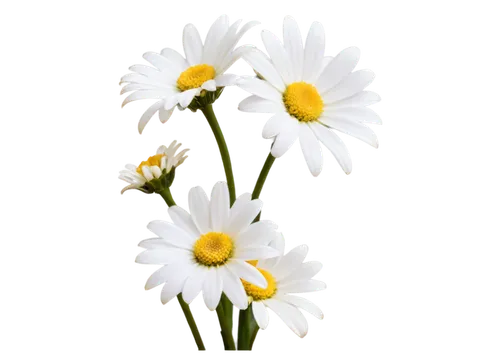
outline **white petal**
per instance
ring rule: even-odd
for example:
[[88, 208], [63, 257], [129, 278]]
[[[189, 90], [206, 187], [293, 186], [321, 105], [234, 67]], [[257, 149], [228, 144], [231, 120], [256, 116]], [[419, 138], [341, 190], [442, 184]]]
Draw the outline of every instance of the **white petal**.
[[138, 245], [139, 247], [147, 249], [159, 249], [163, 248], [164, 249], [172, 248], [175, 246], [173, 246], [165, 240], [161, 238], [149, 238], [151, 239], [146, 239], [141, 241]]
[[251, 283], [261, 288], [267, 288], [268, 283], [262, 274], [253, 266], [242, 260], [231, 259], [226, 266], [231, 271], [237, 276], [242, 279]]
[[304, 298], [298, 296], [288, 295], [284, 295], [279, 297], [279, 299], [293, 305], [294, 306], [298, 308], [302, 309], [306, 311], [314, 316], [319, 319], [323, 319], [324, 315], [320, 308], [310, 301]]
[[282, 132], [287, 132], [289, 125], [293, 127], [297, 125], [297, 121], [293, 118], [286, 112], [281, 112], [276, 114], [267, 121], [263, 129], [262, 136], [267, 139], [271, 138], [276, 136]]
[[308, 250], [307, 245], [301, 245], [296, 247], [289, 252], [281, 258], [280, 262], [273, 268], [273, 276], [279, 281], [283, 279], [298, 269], [303, 262], [307, 254]]
[[[170, 63], [165, 57], [160, 54], [159, 54], [152, 52], [146, 52], [143, 56], [143, 58], [149, 62], [154, 66], [161, 71], [166, 71], [167, 73], [170, 69], [171, 64]], [[152, 74], [151, 72], [150, 75]]]
[[217, 53], [217, 49], [220, 42], [227, 31], [229, 26], [229, 19], [227, 15], [222, 15], [214, 22], [207, 34], [204, 45], [203, 52], [203, 63], [209, 64], [213, 64], [215, 60]]
[[216, 86], [219, 87], [223, 87], [235, 85], [239, 79], [239, 76], [231, 74], [224, 74], [220, 75], [215, 78]]
[[141, 169], [143, 174], [147, 181], [149, 181], [153, 179], [154, 178], [150, 169], [150, 167], [145, 165]]
[[293, 81], [297, 82], [302, 80], [303, 65], [304, 53], [303, 48], [302, 37], [298, 26], [295, 20], [292, 17], [288, 16], [284, 18], [283, 29], [284, 47], [289, 57], [292, 64], [293, 72]]
[[166, 48], [161, 51], [161, 55], [166, 58], [169, 62], [169, 68], [171, 68], [173, 72], [179, 74], [190, 66], [184, 57], [176, 51], [172, 49], [168, 48]]
[[197, 238], [200, 236], [200, 232], [194, 222], [191, 216], [187, 211], [183, 209], [178, 206], [171, 206], [168, 210], [170, 216], [175, 225], [184, 230], [190, 237]]
[[246, 98], [239, 104], [238, 109], [245, 112], [262, 113], [275, 113], [284, 112], [285, 108], [282, 102], [281, 103], [262, 98], [255, 95]]
[[336, 109], [333, 104], [332, 107], [327, 107], [324, 111], [323, 116], [335, 119], [340, 118], [348, 119], [362, 123], [375, 124], [379, 125], [382, 124], [382, 121], [377, 113], [372, 110], [372, 109], [364, 107], [347, 107]]
[[206, 305], [208, 309], [212, 311], [215, 310], [219, 303], [222, 292], [223, 284], [222, 279], [218, 271], [218, 269], [214, 268], [210, 268], [205, 279], [203, 286], [203, 297]]
[[196, 297], [201, 291], [204, 283], [205, 278], [208, 272], [208, 270], [204, 267], [199, 266], [193, 270], [193, 271], [186, 281], [183, 288], [182, 295], [186, 303], [190, 304]]
[[308, 124], [301, 124], [299, 127], [299, 140], [301, 145], [301, 149], [309, 169], [312, 175], [316, 177], [321, 173], [323, 162], [322, 154], [320, 145], [318, 140], [310, 128]]
[[243, 260], [247, 261], [252, 260], [257, 260], [266, 259], [274, 257], [279, 256], [279, 252], [275, 249], [271, 247], [267, 246], [254, 246], [256, 247], [250, 246], [252, 247], [236, 248], [234, 256], [235, 259]]
[[252, 224], [245, 230], [238, 235], [235, 240], [239, 248], [240, 247], [252, 246], [261, 245], [268, 245], [271, 241], [275, 239], [276, 233], [277, 225], [270, 221], [262, 220]]
[[326, 289], [325, 283], [317, 280], [308, 280], [306, 281], [293, 281], [293, 282], [281, 285], [280, 284], [278, 288], [280, 293], [299, 293], [314, 292]]
[[162, 284], [166, 282], [169, 278], [171, 271], [169, 270], [169, 266], [163, 266], [152, 274], [147, 281], [145, 287], [146, 290], [149, 290]]
[[332, 153], [346, 174], [350, 174], [352, 170], [352, 162], [349, 154], [345, 145], [337, 135], [320, 124], [316, 123], [310, 126], [317, 137]]
[[299, 134], [299, 121], [294, 119], [289, 116], [290, 119], [285, 127], [283, 127], [279, 134], [276, 138], [271, 150], [271, 154], [276, 158], [280, 157], [287, 152], [289, 148], [293, 145], [297, 138]]
[[160, 100], [148, 108], [141, 117], [141, 118], [138, 125], [139, 134], [140, 133], [141, 135], [146, 125], [152, 117], [163, 105], [164, 101]]
[[340, 52], [328, 65], [324, 70], [315, 85], [319, 93], [322, 94], [335, 86], [355, 68], [360, 58], [360, 50], [356, 47], [350, 47]]
[[188, 251], [176, 248], [160, 248], [158, 249], [152, 249], [141, 252], [136, 258], [135, 263], [145, 264], [162, 265], [171, 264], [186, 259], [190, 253]]
[[248, 227], [259, 213], [261, 210], [263, 205], [262, 200], [256, 199], [242, 206], [241, 210], [240, 210], [232, 216], [226, 228], [226, 232], [231, 236], [235, 236]]
[[161, 123], [166, 123], [173, 113], [175, 109], [175, 106], [168, 110], [163, 109], [165, 108], [160, 108], [159, 113], [159, 120], [160, 118]]
[[259, 328], [263, 330], [267, 328], [269, 321], [269, 315], [265, 306], [262, 302], [256, 301], [255, 300], [252, 304], [252, 309], [253, 315], [259, 327]]
[[152, 78], [158, 77], [159, 73], [161, 72], [152, 67], [147, 66], [143, 65], [134, 65], [130, 67], [129, 66], [129, 70], [137, 73], [147, 77], [154, 77]]
[[264, 304], [276, 313], [291, 330], [300, 337], [302, 338], [306, 335], [308, 330], [308, 326], [307, 321], [303, 315], [296, 307], [285, 302], [280, 301], [275, 299], [271, 299], [264, 301]]
[[248, 301], [247, 296], [242, 283], [240, 279], [236, 275], [230, 271], [224, 266], [219, 267], [219, 273], [221, 274], [223, 282], [223, 291], [232, 303], [238, 308], [242, 310], [247, 309], [248, 305]]
[[253, 49], [247, 53], [243, 56], [244, 60], [248, 62], [252, 68], [268, 82], [281, 92], [285, 91], [286, 87], [280, 74], [276, 68], [263, 52], [257, 49]]
[[183, 285], [187, 277], [188, 272], [179, 269], [179, 275], [174, 277], [166, 283], [163, 287], [161, 294], [161, 300], [163, 304], [167, 303], [173, 298], [177, 296], [182, 290]]
[[262, 39], [268, 53], [275, 67], [279, 73], [285, 85], [287, 85], [294, 82], [294, 78], [293, 74], [292, 65], [288, 56], [288, 55], [280, 41], [274, 34], [266, 30], [262, 31]]
[[210, 204], [211, 230], [218, 232], [223, 231], [229, 219], [230, 201], [228, 188], [226, 182], [219, 182], [213, 187]]
[[229, 221], [230, 221], [239, 213], [241, 209], [243, 209], [246, 205], [248, 203], [252, 200], [251, 198], [251, 194], [249, 193], [244, 193], [238, 197], [233, 205], [230, 210], [230, 217]]
[[230, 68], [233, 64], [247, 53], [253, 50], [255, 47], [251, 45], [244, 45], [237, 48], [228, 55], [216, 68], [216, 73], [218, 74], [222, 74]]
[[[236, 21], [228, 30], [225, 37], [221, 42], [218, 55], [215, 64], [214, 64], [218, 72], [218, 73], [222, 73], [233, 64], [235, 60], [237, 60], [242, 53], [241, 50], [244, 46], [240, 46], [240, 47], [233, 51], [238, 42], [245, 33], [253, 27], [260, 23], [256, 21], [251, 21], [243, 25], [237, 33], [236, 31], [239, 26], [240, 21]], [[245, 48], [243, 52], [247, 52]]]
[[131, 94], [125, 98], [122, 104], [122, 107], [131, 102], [139, 100], [148, 99], [164, 99], [173, 94], [173, 91], [168, 90], [164, 89], [159, 89], [153, 90], [146, 89], [142, 90], [139, 90]]
[[257, 267], [260, 267], [269, 270], [273, 269], [280, 261], [284, 254], [285, 244], [283, 235], [281, 233], [277, 233], [275, 239], [268, 245], [273, 248], [279, 252], [279, 255], [275, 257], [259, 261]]
[[203, 51], [203, 47], [201, 39], [198, 31], [194, 25], [190, 24], [185, 26], [183, 34], [183, 41], [184, 51], [186, 55], [187, 60], [190, 66], [193, 66], [201, 63]]
[[214, 80], [208, 80], [202, 84], [201, 88], [206, 90], [209, 91], [215, 91], [217, 89], [216, 85], [216, 81]]
[[257, 78], [242, 78], [238, 81], [237, 85], [241, 88], [253, 94], [258, 96], [278, 103], [282, 103], [283, 99], [282, 98], [282, 94], [274, 87], [266, 81], [261, 80]]
[[325, 35], [323, 27], [320, 23], [314, 22], [311, 26], [307, 37], [304, 52], [304, 58], [303, 73], [302, 77], [303, 81], [310, 83], [315, 83], [319, 75], [322, 68], [322, 61], [324, 56], [325, 44]]
[[191, 102], [195, 96], [199, 94], [200, 90], [199, 88], [194, 88], [196, 89], [192, 89], [184, 91], [178, 95], [179, 101], [179, 105], [184, 108], [186, 108]]
[[195, 239], [185, 231], [178, 227], [168, 222], [162, 221], [156, 220], [158, 221], [153, 221], [148, 224], [148, 229], [157, 235], [164, 239], [169, 243], [178, 247], [185, 249], [191, 249], [194, 243]]
[[380, 96], [376, 93], [371, 91], [363, 91], [359, 92], [352, 96], [339, 101], [335, 102], [330, 106], [335, 109], [346, 108], [350, 107], [367, 106], [377, 103], [381, 100]]
[[361, 91], [371, 83], [374, 79], [375, 75], [372, 71], [368, 70], [360, 70], [350, 74], [343, 79], [340, 83], [329, 91], [322, 95], [323, 101], [328, 104], [347, 98]]
[[320, 120], [329, 127], [330, 127], [349, 135], [361, 140], [366, 143], [378, 149], [378, 140], [374, 132], [368, 127], [361, 123], [348, 119], [340, 117], [332, 118], [325, 117]]
[[159, 167], [155, 165], [156, 166], [152, 166], [151, 169], [152, 173], [155, 178], [161, 178], [159, 177], [163, 174], [162, 173]]
[[298, 268], [289, 275], [282, 280], [281, 281], [282, 284], [294, 281], [304, 280], [308, 280], [315, 276], [322, 268], [322, 263], [315, 261], [307, 262], [301, 264], [299, 268]]
[[189, 207], [191, 214], [192, 218], [198, 229], [201, 234], [204, 234], [211, 231], [210, 222], [209, 206], [209, 202], [208, 198], [205, 193], [201, 187], [195, 187], [190, 190], [188, 199], [189, 203]]

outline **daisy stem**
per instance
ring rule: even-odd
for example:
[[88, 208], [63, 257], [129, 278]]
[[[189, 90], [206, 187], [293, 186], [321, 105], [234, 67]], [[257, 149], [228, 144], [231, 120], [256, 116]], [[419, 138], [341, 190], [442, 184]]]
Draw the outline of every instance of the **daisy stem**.
[[217, 142], [222, 160], [225, 172], [228, 187], [230, 196], [230, 202], [231, 206], [235, 202], [236, 196], [234, 179], [232, 170], [232, 166], [230, 157], [228, 149], [222, 132], [215, 115], [211, 103], [203, 108], [201, 110], [205, 116], [212, 130]]
[[[254, 190], [252, 194], [252, 200], [257, 199], [258, 199], [260, 195], [269, 172], [276, 158], [270, 153], [269, 154], [263, 166], [257, 181], [255, 185]], [[260, 214], [261, 216], [260, 212], [254, 221], [259, 221], [260, 219]]]
[[[184, 300], [180, 292], [177, 296], [180, 305], [189, 326], [198, 348], [198, 350], [205, 350], [204, 344], [198, 329], [196, 323], [189, 306]], [[165, 201], [169, 207], [176, 205], [169, 188], [166, 188], [159, 193]]]
[[225, 350], [236, 350], [234, 339], [232, 334], [232, 330], [230, 327], [228, 318], [225, 314], [224, 309], [222, 302], [217, 306], [216, 310], [221, 328], [221, 334], [223, 339]]

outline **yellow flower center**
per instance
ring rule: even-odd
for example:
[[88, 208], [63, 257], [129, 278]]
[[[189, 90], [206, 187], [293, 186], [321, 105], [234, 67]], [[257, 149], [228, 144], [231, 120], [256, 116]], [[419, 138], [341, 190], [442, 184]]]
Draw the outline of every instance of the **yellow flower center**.
[[161, 159], [166, 155], [164, 154], [157, 154], [153, 156], [150, 156], [147, 161], [142, 161], [136, 170], [139, 174], [143, 175], [142, 168], [144, 166], [159, 166], [157, 167], [161, 168]]
[[296, 82], [287, 86], [283, 96], [283, 100], [288, 113], [293, 116], [298, 120], [304, 122], [316, 121], [319, 118], [323, 111], [323, 102], [322, 98], [314, 86], [305, 82]]
[[216, 73], [214, 67], [206, 64], [202, 64], [193, 66], [182, 72], [177, 81], [178, 88], [182, 91], [201, 87], [202, 84], [207, 81], [215, 78]]
[[268, 283], [267, 288], [264, 289], [256, 286], [242, 279], [242, 282], [246, 292], [249, 297], [254, 300], [257, 301], [268, 299], [273, 297], [276, 293], [277, 289], [276, 280], [269, 272], [259, 268], [257, 268], [261, 273], [264, 277]]
[[206, 266], [216, 266], [224, 264], [232, 256], [233, 250], [233, 241], [228, 235], [218, 232], [209, 232], [209, 233], [202, 235], [196, 242], [194, 246], [194, 255], [197, 262]]

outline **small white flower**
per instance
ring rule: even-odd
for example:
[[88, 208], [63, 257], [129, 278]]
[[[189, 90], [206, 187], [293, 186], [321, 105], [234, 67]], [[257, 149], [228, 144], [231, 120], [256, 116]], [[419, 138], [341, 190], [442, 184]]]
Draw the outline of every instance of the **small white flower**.
[[144, 99], [160, 99], [145, 111], [140, 120], [138, 127], [140, 134], [155, 112], [159, 112], [160, 121], [164, 123], [169, 119], [177, 105], [182, 109], [187, 108], [195, 96], [199, 96], [203, 90], [213, 92], [222, 87], [234, 85], [238, 78], [238, 76], [223, 73], [247, 51], [251, 50], [252, 46], [242, 46], [234, 49], [238, 42], [244, 34], [258, 23], [253, 21], [243, 25], [238, 32], [242, 20], [237, 21], [230, 26], [228, 17], [224, 15], [217, 19], [210, 29], [203, 44], [199, 33], [195, 26], [191, 24], [185, 26], [183, 34], [183, 44], [186, 58], [173, 49], [167, 48], [163, 49], [160, 54], [152, 52], [147, 52], [142, 56], [155, 67], [140, 65], [135, 65], [128, 68], [133, 72], [122, 77], [120, 84], [129, 83], [122, 88], [121, 94], [133, 91], [123, 102], [122, 106], [133, 101]]
[[319, 319], [323, 319], [323, 313], [317, 306], [305, 298], [293, 295], [290, 293], [301, 293], [318, 291], [327, 288], [323, 282], [312, 279], [322, 268], [322, 263], [313, 261], [303, 263], [309, 248], [305, 245], [298, 246], [284, 255], [284, 237], [280, 235], [269, 245], [280, 251], [281, 256], [274, 258], [258, 261], [257, 267], [266, 279], [268, 283], [267, 288], [263, 289], [244, 281], [245, 289], [249, 298], [253, 302], [252, 307], [253, 315], [258, 325], [262, 330], [267, 327], [269, 320], [268, 308], [275, 312], [292, 331], [302, 338], [307, 334], [308, 328], [307, 320], [298, 308], [306, 311]]
[[148, 158], [148, 160], [141, 162], [139, 166], [128, 164], [125, 166], [125, 170], [120, 171], [119, 179], [126, 181], [130, 184], [122, 189], [121, 193], [131, 189], [144, 189], [143, 187], [150, 181], [154, 179], [159, 179], [162, 175], [169, 174], [173, 168], [175, 168], [182, 164], [187, 157], [185, 154], [189, 149], [185, 149], [176, 154], [176, 151], [180, 148], [181, 144], [174, 141], [167, 147], [163, 145], [158, 148], [157, 154]]
[[245, 261], [250, 260], [261, 260], [277, 256], [279, 252], [268, 244], [276, 238], [276, 225], [268, 221], [252, 222], [262, 208], [261, 200], [252, 200], [248, 193], [239, 197], [231, 208], [227, 183], [219, 182], [214, 186], [210, 201], [201, 187], [194, 187], [189, 193], [189, 207], [191, 214], [177, 206], [169, 207], [169, 214], [173, 222], [153, 221], [147, 227], [159, 237], [142, 241], [138, 246], [147, 249], [136, 257], [137, 263], [164, 265], [148, 279], [145, 288], [150, 289], [162, 284], [161, 300], [165, 304], [181, 292], [185, 301], [190, 304], [202, 290], [206, 306], [213, 311], [218, 304], [223, 291], [238, 309], [246, 309], [249, 303], [241, 279], [248, 281], [259, 287], [266, 287], [267, 281], [257, 269]]
[[239, 109], [246, 112], [274, 113], [263, 129], [263, 138], [275, 138], [271, 152], [274, 157], [281, 157], [292, 145], [299, 138], [303, 154], [311, 172], [315, 177], [321, 173], [323, 159], [319, 141], [331, 151], [345, 172], [349, 174], [352, 169], [352, 163], [346, 147], [339, 137], [329, 129], [334, 129], [357, 138], [377, 148], [379, 143], [373, 131], [363, 123], [382, 124], [378, 115], [366, 106], [379, 102], [380, 98], [376, 93], [362, 90], [374, 80], [374, 73], [368, 70], [352, 71], [358, 63], [360, 52], [356, 47], [347, 48], [334, 57], [324, 57], [325, 43], [325, 35], [321, 23], [312, 23], [304, 48], [298, 24], [290, 16], [284, 19], [284, 45], [275, 35], [268, 31], [262, 31], [262, 39], [271, 59], [258, 49], [254, 49], [243, 56], [263, 80], [256, 78], [246, 78], [239, 81], [237, 85], [253, 94], [240, 103]]

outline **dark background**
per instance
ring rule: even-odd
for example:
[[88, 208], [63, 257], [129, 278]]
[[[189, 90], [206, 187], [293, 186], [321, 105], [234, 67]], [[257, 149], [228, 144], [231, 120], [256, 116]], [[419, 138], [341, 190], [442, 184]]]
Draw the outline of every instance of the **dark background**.
[[[405, 120], [387, 105], [384, 118], [392, 120], [394, 129], [385, 130], [385, 153], [361, 153], [362, 175], [353, 178], [352, 185], [345, 185], [343, 177], [335, 175], [335, 168], [330, 168], [328, 176], [321, 177], [321, 185], [304, 185], [304, 169], [296, 168], [294, 161], [282, 161], [272, 180], [272, 191], [265, 194], [264, 199], [273, 199], [273, 207], [265, 211], [266, 215], [280, 216], [282, 224], [289, 224], [289, 239], [294, 240], [313, 240], [313, 256], [329, 256], [328, 279], [340, 279], [339, 297], [321, 297], [321, 302], [329, 306], [329, 328], [313, 329], [313, 344], [287, 345], [287, 337], [279, 337], [279, 329], [273, 329], [273, 336], [265, 338], [255, 349], [259, 356], [270, 356], [279, 353], [334, 355], [338, 353], [374, 349], [385, 341], [372, 338], [383, 336], [386, 329], [378, 304], [381, 296], [372, 270], [385, 264], [369, 258], [378, 250], [393, 249], [385, 235], [389, 212], [394, 210], [392, 198], [396, 195], [403, 195], [400, 183], [410, 176], [402, 170], [402, 141], [396, 136], [397, 128]], [[125, 252], [128, 240], [134, 240], [137, 232], [143, 230], [144, 216], [155, 216], [163, 205], [157, 198], [138, 200], [138, 194], [129, 194], [128, 200], [109, 200], [106, 226], [111, 226], [110, 238], [101, 243], [101, 248], [106, 254], [106, 272], [100, 279], [112, 279], [114, 283], [103, 296], [103, 315], [98, 327], [106, 341], [102, 348], [110, 353], [145, 354], [176, 357], [192, 354], [192, 344], [180, 314], [160, 313], [159, 305], [153, 305], [150, 297], [135, 297], [136, 280], [145, 278], [142, 272], [130, 272], [125, 265]], [[190, 177], [196, 175], [206, 184], [208, 176], [215, 176], [218, 159], [215, 152], [208, 152], [209, 140], [207, 124], [199, 120], [177, 121], [177, 128], [154, 128], [152, 137], [145, 137], [145, 144], [136, 144], [136, 138], [128, 135], [127, 120], [134, 118], [135, 113], [110, 113], [109, 106], [100, 115], [108, 120], [101, 133], [106, 136], [109, 147], [105, 160], [98, 158], [108, 168], [118, 168], [123, 158], [134, 158], [139, 151], [146, 152], [159, 142], [160, 135], [183, 135], [186, 143], [201, 143], [201, 151], [193, 155], [191, 169], [184, 169], [184, 183], [189, 183]], [[400, 59], [394, 50], [399, 45], [390, 39], [393, 30], [387, 21], [377, 19], [370, 11], [365, 15], [337, 12], [305, 3], [294, 5], [297, 16], [329, 15], [329, 48], [335, 48], [335, 40], [364, 39], [369, 40], [369, 63], [377, 63], [377, 71], [385, 72], [386, 80], [377, 82], [377, 88], [385, 88], [385, 98], [395, 98], [401, 89], [392, 84], [394, 77], [400, 76]], [[162, 8], [155, 10], [153, 6], [144, 11], [144, 18], [131, 16], [123, 18], [109, 29], [107, 51], [103, 55], [109, 80], [134, 53], [136, 48], [158, 48], [160, 40], [176, 39], [176, 24], [183, 23], [184, 15], [201, 15], [201, 23], [208, 23], [207, 16], [216, 14], [215, 6], [207, 8], [188, 6], [187, 10]], [[231, 102], [229, 96], [216, 110], [225, 112], [224, 125], [232, 129], [233, 151], [240, 152], [241, 181], [253, 185], [264, 151], [262, 145], [255, 144], [255, 123], [251, 121], [231, 121]], [[280, 24], [280, 7], [256, 7], [216, 4], [221, 8], [233, 8], [233, 16], [264, 15], [264, 24]], [[201, 313], [200, 326], [210, 330], [209, 351], [212, 356], [222, 356], [221, 347], [216, 339], [216, 321], [207, 319], [207, 313]], [[105, 92], [110, 93], [105, 77], [101, 82]], [[177, 199], [183, 199], [182, 190], [177, 190]], [[111, 103], [119, 103], [119, 97], [111, 97]], [[109, 197], [109, 185], [102, 191]]]

